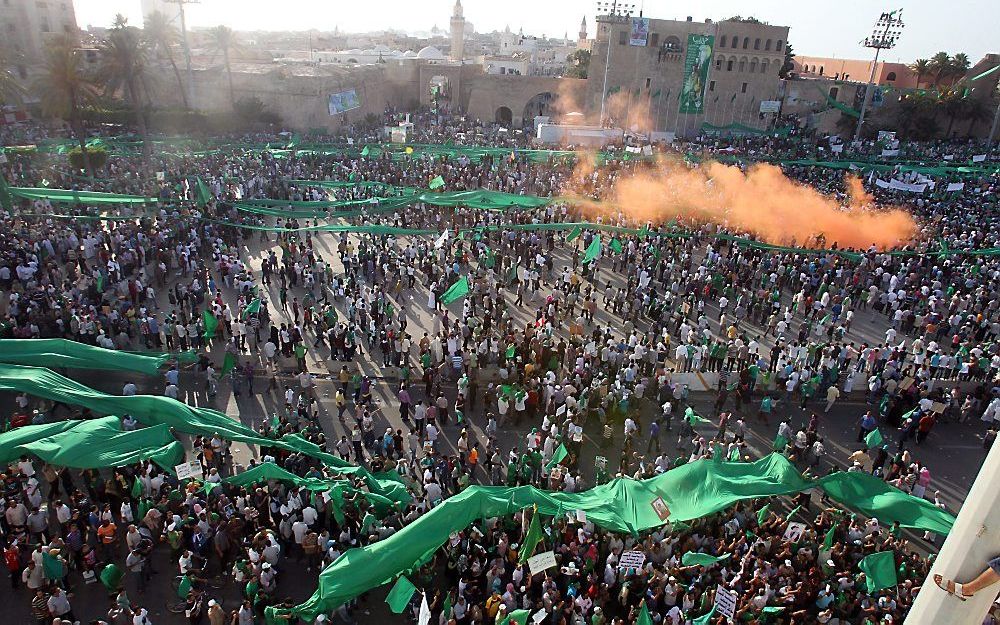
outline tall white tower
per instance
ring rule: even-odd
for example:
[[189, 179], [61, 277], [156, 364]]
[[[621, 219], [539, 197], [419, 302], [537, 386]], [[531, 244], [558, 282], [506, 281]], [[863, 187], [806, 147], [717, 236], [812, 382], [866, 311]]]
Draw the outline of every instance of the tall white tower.
[[465, 22], [461, 0], [456, 0], [453, 13], [450, 22], [450, 29], [451, 43], [450, 58], [453, 60], [462, 61], [464, 56], [464, 38]]
[[587, 31], [586, 16], [584, 15], [581, 22], [580, 30], [578, 36], [578, 41], [583, 42], [587, 40]]

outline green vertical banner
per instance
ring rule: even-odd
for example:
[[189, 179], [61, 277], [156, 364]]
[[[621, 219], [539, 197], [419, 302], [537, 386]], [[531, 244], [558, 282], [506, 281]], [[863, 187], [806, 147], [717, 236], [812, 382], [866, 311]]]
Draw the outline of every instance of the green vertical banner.
[[684, 79], [680, 96], [680, 113], [688, 114], [692, 113], [699, 114], [704, 112], [704, 97], [709, 69], [713, 58], [714, 36], [710, 35], [689, 34], [684, 67]]

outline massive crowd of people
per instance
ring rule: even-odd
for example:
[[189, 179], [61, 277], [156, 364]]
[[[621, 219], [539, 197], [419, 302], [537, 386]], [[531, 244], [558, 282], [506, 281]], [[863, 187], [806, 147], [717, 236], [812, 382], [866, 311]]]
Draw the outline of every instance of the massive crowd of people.
[[[100, 219], [107, 208], [21, 200], [3, 216], [0, 246], [1, 338], [61, 337], [118, 350], [198, 351], [200, 361], [188, 372], [171, 367], [154, 391], [175, 398], [223, 393], [273, 396], [276, 414], [251, 416], [266, 437], [294, 432], [374, 472], [395, 470], [415, 495], [408, 506], [378, 511], [359, 480], [341, 502], [277, 481], [239, 488], [221, 480], [261, 462], [274, 462], [301, 477], [334, 478], [319, 460], [274, 447], [255, 450], [255, 460], [241, 463], [221, 437], [197, 437], [191, 450], [204, 465], [204, 483], [179, 480], [153, 464], [81, 472], [23, 459], [3, 475], [7, 504], [2, 526], [11, 581], [39, 624], [76, 620], [67, 592], [97, 578], [108, 592], [108, 622], [150, 623], [147, 588], [173, 579], [190, 622], [259, 624], [265, 606], [289, 603], [278, 576], [292, 566], [317, 571], [347, 550], [382, 540], [469, 484], [520, 484], [575, 493], [618, 476], [644, 478], [717, 453], [737, 462], [754, 457], [751, 431], [769, 439], [803, 471], [861, 470], [944, 507], [921, 455], [942, 419], [983, 427], [987, 450], [1000, 420], [998, 256], [963, 255], [960, 251], [998, 246], [997, 173], [966, 178], [964, 191], [917, 198], [868, 184], [878, 202], [906, 204], [920, 221], [919, 256], [863, 249], [857, 262], [836, 253], [753, 248], [718, 238], [720, 223], [643, 224], [624, 212], [602, 216], [603, 222], [646, 231], [603, 236], [601, 259], [582, 262], [597, 230], [509, 228], [582, 220], [571, 203], [504, 211], [415, 205], [389, 212], [278, 219], [236, 208], [240, 199], [367, 200], [387, 193], [378, 186], [327, 187], [294, 181], [367, 181], [422, 188], [439, 175], [448, 190], [482, 189], [554, 197], [567, 188], [600, 200], [622, 178], [653, 165], [619, 150], [594, 171], [581, 172], [568, 159], [533, 160], [517, 154], [529, 137], [465, 119], [416, 115], [416, 141], [510, 147], [510, 157], [442, 158], [272, 152], [244, 147], [155, 156], [147, 167], [134, 155], [112, 156], [99, 177], [80, 176], [57, 157], [12, 152], [0, 169], [10, 186], [68, 188], [158, 197], [156, 207], [113, 209], [123, 220]], [[718, 587], [737, 592], [739, 621], [784, 623], [901, 623], [928, 569], [935, 539], [858, 518], [805, 493], [792, 502], [793, 516], [779, 512], [779, 502], [751, 501], [696, 521], [629, 537], [602, 530], [586, 519], [546, 518], [545, 548], [555, 551], [560, 567], [532, 576], [518, 556], [531, 510], [461, 531], [415, 575], [440, 623], [499, 623], [514, 610], [528, 609], [553, 625], [633, 623], [644, 604], [656, 623], [679, 625], [709, 614]], [[825, 141], [794, 135], [784, 138], [703, 138], [659, 149], [760, 160], [818, 158]], [[851, 456], [831, 460], [819, 425], [827, 412], [852, 393], [868, 401]], [[893, 551], [900, 584], [870, 591], [856, 565], [866, 554]], [[787, 176], [833, 195], [846, 193], [842, 170], [783, 164]], [[300, 230], [320, 222], [394, 226], [451, 233], [443, 237]], [[987, 164], [1000, 162], [1000, 154], [977, 144], [903, 145], [910, 159], [988, 153]], [[362, 621], [372, 604], [363, 596], [316, 620]], [[22, 423], [55, 419], [53, 408], [19, 395]], [[471, 287], [461, 304], [444, 304], [441, 297], [461, 275]], [[685, 411], [703, 395], [715, 404], [706, 424]], [[716, 564], [683, 565], [687, 551], [727, 557]], [[647, 554], [639, 568], [618, 567], [623, 551]], [[605, 462], [581, 463], [588, 436]], [[351, 129], [355, 146], [378, 140], [371, 131]], [[277, 138], [249, 134], [229, 139], [244, 146]], [[196, 202], [195, 177], [203, 179], [213, 199]], [[787, 533], [793, 518], [808, 524], [801, 536]], [[225, 353], [239, 362], [219, 379]], [[690, 388], [693, 371], [713, 389]], [[870, 141], [853, 158], [875, 158]], [[214, 332], [205, 327], [205, 311], [220, 321]]]

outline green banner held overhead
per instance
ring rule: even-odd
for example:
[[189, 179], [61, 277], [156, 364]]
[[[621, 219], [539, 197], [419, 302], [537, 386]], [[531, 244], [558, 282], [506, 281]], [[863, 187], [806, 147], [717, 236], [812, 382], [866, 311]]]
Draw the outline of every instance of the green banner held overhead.
[[212, 313], [207, 310], [203, 311], [203, 320], [205, 328], [204, 334], [204, 338], [209, 340], [214, 339], [218, 325], [218, 320]]
[[868, 449], [874, 449], [879, 447], [883, 444], [884, 440], [878, 428], [877, 428], [869, 432], [865, 437], [865, 443]]
[[594, 239], [585, 251], [584, 257], [582, 262], [585, 264], [589, 263], [597, 259], [601, 253], [601, 248], [600, 235], [594, 237]]
[[393, 613], [398, 614], [402, 614], [410, 602], [417, 589], [413, 584], [405, 575], [401, 575], [387, 596], [386, 601]]
[[896, 586], [898, 582], [896, 572], [894, 553], [890, 551], [872, 553], [862, 559], [858, 564], [859, 569], [865, 574], [867, 591], [871, 594], [879, 590]]
[[687, 114], [699, 114], [704, 112], [704, 95], [707, 84], [708, 73], [713, 59], [714, 36], [690, 33], [688, 37], [687, 48], [684, 65], [684, 76], [680, 98], [680, 113]]
[[428, 187], [432, 190], [434, 190], [445, 186], [445, 182], [442, 176], [438, 175], [429, 182]]

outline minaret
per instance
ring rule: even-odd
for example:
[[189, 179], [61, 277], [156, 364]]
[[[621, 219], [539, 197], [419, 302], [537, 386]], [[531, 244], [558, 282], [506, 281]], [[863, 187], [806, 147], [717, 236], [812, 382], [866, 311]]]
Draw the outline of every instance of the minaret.
[[462, 61], [464, 56], [464, 34], [465, 22], [463, 14], [463, 8], [460, 0], [456, 0], [453, 14], [450, 21], [451, 48], [450, 53], [450, 59], [458, 61]]
[[579, 34], [579, 41], [584, 42], [587, 38], [587, 30], [586, 19], [585, 14], [582, 19]]

